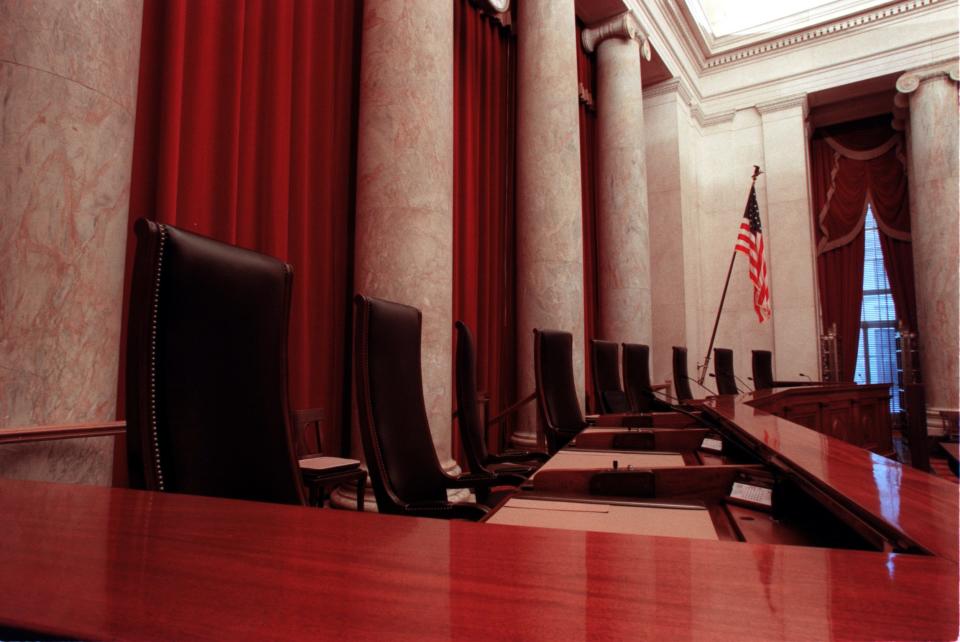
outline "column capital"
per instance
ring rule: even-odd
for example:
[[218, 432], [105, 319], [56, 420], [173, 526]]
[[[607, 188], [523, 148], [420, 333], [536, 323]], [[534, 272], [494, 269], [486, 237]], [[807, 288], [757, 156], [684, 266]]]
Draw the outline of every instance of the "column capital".
[[923, 82], [941, 77], [946, 76], [955, 83], [960, 81], [960, 69], [958, 69], [958, 64], [956, 60], [954, 61], [921, 68], [909, 71], [900, 76], [896, 82], [896, 88], [898, 92], [905, 94], [909, 94], [915, 91]]
[[582, 33], [582, 43], [587, 52], [594, 52], [602, 41], [612, 38], [617, 38], [627, 40], [636, 40], [640, 45], [642, 55], [648, 62], [651, 58], [649, 39], [637, 20], [629, 10], [625, 12], [584, 29]]

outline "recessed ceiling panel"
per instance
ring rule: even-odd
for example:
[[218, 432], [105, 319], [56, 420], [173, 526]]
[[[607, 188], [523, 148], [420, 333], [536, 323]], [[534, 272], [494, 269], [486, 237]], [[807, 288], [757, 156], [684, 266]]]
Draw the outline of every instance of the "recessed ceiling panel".
[[848, 15], [883, 4], [888, 0], [769, 0], [758, 2], [743, 0], [684, 0], [697, 25], [708, 39], [719, 39], [731, 36], [784, 33]]

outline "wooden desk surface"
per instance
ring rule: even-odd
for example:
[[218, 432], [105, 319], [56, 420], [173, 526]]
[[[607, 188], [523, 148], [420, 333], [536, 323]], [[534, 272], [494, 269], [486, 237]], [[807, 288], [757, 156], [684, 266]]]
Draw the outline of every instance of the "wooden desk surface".
[[955, 639], [958, 631], [958, 566], [934, 557], [578, 532], [387, 516], [104, 488], [0, 480], [0, 626], [95, 639], [296, 639], [307, 638], [400, 640], [473, 639], [792, 639]]
[[934, 554], [956, 563], [958, 559], [958, 517], [960, 510], [957, 485], [839, 440], [803, 427], [750, 406], [751, 395], [713, 397], [703, 403], [703, 408], [726, 420], [729, 427], [746, 435], [770, 455], [780, 459], [822, 488], [859, 506], [873, 519], [887, 523]]

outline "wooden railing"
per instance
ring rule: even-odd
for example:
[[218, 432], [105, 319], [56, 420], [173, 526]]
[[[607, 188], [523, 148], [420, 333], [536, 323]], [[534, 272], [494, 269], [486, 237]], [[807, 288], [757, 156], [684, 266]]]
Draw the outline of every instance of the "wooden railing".
[[81, 423], [7, 428], [0, 428], [0, 444], [25, 443], [54, 440], [120, 435], [124, 433], [126, 428], [125, 420], [108, 422]]

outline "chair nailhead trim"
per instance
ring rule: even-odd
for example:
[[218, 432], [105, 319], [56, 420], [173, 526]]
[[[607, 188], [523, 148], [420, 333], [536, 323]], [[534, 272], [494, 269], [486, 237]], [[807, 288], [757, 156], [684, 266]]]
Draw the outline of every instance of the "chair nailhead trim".
[[160, 286], [163, 257], [167, 232], [162, 223], [159, 227], [160, 231], [158, 256], [151, 319], [150, 368], [150, 408], [152, 449], [158, 488], [161, 491], [165, 490], [160, 456], [156, 407], [156, 381], [158, 313]]

